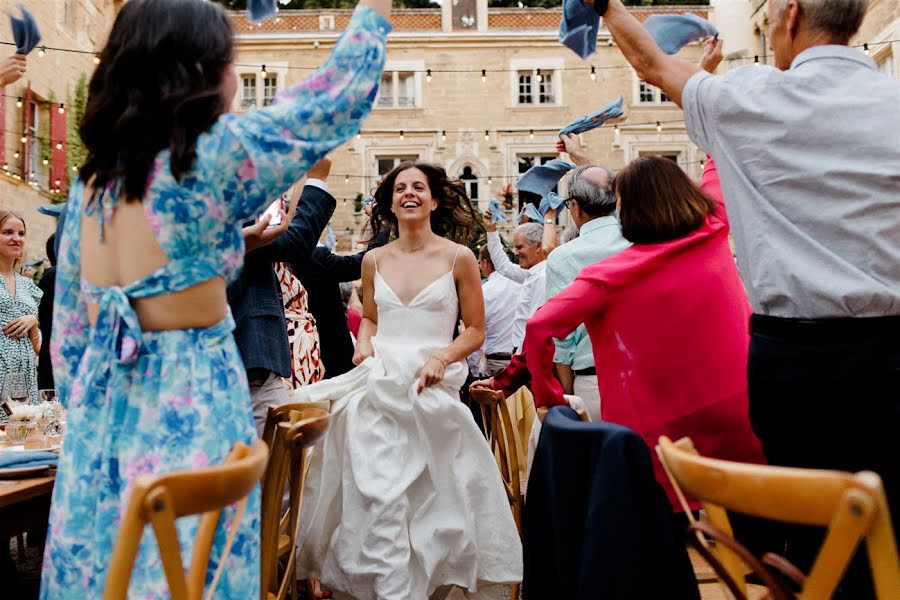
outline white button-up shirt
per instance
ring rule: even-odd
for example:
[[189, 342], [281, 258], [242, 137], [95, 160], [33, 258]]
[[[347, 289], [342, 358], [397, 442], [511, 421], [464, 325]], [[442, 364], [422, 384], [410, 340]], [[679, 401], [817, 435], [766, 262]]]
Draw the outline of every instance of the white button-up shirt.
[[495, 271], [490, 274], [483, 284], [483, 292], [485, 308], [485, 340], [483, 348], [485, 354], [510, 354], [514, 346], [513, 339], [516, 310], [520, 302], [522, 286], [503, 276]]
[[517, 304], [513, 326], [513, 352], [517, 352], [521, 349], [525, 334], [525, 328], [527, 321], [546, 300], [546, 261], [541, 262], [527, 270], [511, 262], [503, 248], [499, 233], [490, 231], [487, 235], [488, 250], [495, 269], [498, 273], [514, 282], [522, 284], [522, 294], [520, 300]]
[[879, 73], [872, 59], [847, 46], [823, 45], [800, 52], [786, 72], [764, 66], [743, 66], [718, 77], [702, 71], [690, 78], [683, 91], [684, 118], [690, 138], [716, 160], [740, 269], [752, 309], [759, 314], [789, 318], [873, 317], [900, 314], [900, 81]]

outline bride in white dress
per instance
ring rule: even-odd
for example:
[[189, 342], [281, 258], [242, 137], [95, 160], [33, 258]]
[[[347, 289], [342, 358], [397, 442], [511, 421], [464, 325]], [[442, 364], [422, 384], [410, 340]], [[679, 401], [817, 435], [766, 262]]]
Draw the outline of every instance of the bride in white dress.
[[[476, 217], [461, 185], [448, 180], [443, 168], [405, 162], [385, 177], [376, 194], [375, 223], [397, 227], [398, 239], [366, 255], [363, 264], [363, 318], [354, 361], [358, 366], [347, 374], [300, 389], [300, 400], [332, 400], [330, 430], [312, 457], [304, 491], [298, 570], [301, 576], [321, 579], [323, 588], [334, 590], [337, 598], [412, 600], [446, 597], [450, 592], [470, 598], [492, 598], [502, 595], [502, 585], [522, 580], [521, 545], [496, 463], [468, 408], [460, 402], [459, 391], [467, 375], [465, 358], [483, 343], [484, 311], [478, 266], [471, 250], [442, 236], [461, 241], [471, 232]], [[459, 313], [465, 325], [464, 333], [452, 339]]]

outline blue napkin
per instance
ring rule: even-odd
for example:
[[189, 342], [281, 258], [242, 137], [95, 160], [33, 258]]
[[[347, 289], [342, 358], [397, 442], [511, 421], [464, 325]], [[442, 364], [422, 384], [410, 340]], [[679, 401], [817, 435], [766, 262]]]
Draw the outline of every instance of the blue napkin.
[[29, 54], [37, 45], [42, 40], [41, 35], [35, 19], [31, 12], [24, 5], [18, 4], [22, 15], [21, 19], [10, 15], [11, 24], [13, 36], [16, 46], [16, 54], [23, 55]]
[[45, 451], [33, 451], [13, 452], [8, 451], [0, 453], [0, 468], [21, 468], [42, 465], [48, 465], [56, 467], [58, 462], [58, 456], [53, 453]]
[[596, 52], [600, 17], [594, 8], [583, 4], [581, 0], [563, 0], [563, 14], [559, 29], [559, 41], [573, 51], [584, 60]]
[[327, 232], [325, 241], [325, 245], [329, 250], [333, 249], [336, 243], [336, 237], [332, 228], [329, 225], [327, 228]]
[[489, 202], [489, 207], [492, 216], [491, 220], [492, 224], [496, 224], [500, 222], [507, 221], [508, 219], [502, 210], [500, 202], [494, 198], [491, 198]]
[[527, 217], [531, 220], [541, 224], [543, 223], [544, 217], [535, 205], [527, 202], [517, 218], [517, 222], [521, 224], [523, 217]]
[[685, 14], [681, 15], [652, 15], [644, 21], [644, 25], [654, 39], [661, 50], [668, 54], [674, 54], [684, 46], [693, 41], [718, 35], [718, 31], [712, 23], [692, 14]]
[[278, 11], [276, 4], [276, 0], [248, 0], [247, 5], [247, 9], [250, 20], [255, 23], [269, 18], [275, 15]]
[[559, 196], [552, 191], [542, 198], [538, 211], [543, 215], [546, 215], [547, 211], [551, 209], [559, 210], [560, 207], [564, 205], [565, 199]]
[[567, 172], [576, 166], [572, 163], [558, 159], [554, 159], [543, 165], [535, 165], [520, 177], [516, 183], [517, 190], [525, 191], [534, 193], [541, 197], [545, 197]]
[[624, 97], [620, 95], [619, 99], [608, 104], [592, 114], [584, 116], [572, 122], [559, 131], [559, 136], [570, 134], [579, 134], [593, 129], [599, 127], [609, 120], [618, 118], [623, 116], [623, 107]]

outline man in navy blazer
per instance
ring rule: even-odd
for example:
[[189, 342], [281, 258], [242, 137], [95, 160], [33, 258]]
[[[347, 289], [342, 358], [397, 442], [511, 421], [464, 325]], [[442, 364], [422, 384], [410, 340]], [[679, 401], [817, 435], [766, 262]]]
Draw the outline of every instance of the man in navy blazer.
[[273, 239], [273, 230], [259, 232], [260, 227], [252, 226], [244, 228], [248, 251], [240, 278], [228, 286], [228, 299], [236, 325], [234, 336], [248, 375], [254, 419], [258, 432], [261, 437], [268, 406], [288, 402], [287, 392], [282, 378], [291, 375], [290, 349], [280, 288], [273, 269], [273, 262], [302, 264], [309, 259], [336, 206], [335, 198], [329, 194], [325, 182], [332, 167], [327, 157], [311, 168], [297, 204], [295, 215], [284, 232]]

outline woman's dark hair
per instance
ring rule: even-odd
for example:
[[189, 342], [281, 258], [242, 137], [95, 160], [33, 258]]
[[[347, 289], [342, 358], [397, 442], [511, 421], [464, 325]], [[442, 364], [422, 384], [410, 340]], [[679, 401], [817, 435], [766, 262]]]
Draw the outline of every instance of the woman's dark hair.
[[397, 230], [397, 219], [392, 210], [393, 189], [396, 178], [401, 172], [413, 168], [420, 169], [425, 175], [433, 198], [438, 201], [438, 206], [431, 214], [431, 228], [434, 233], [461, 244], [466, 244], [472, 235], [479, 220], [478, 216], [467, 195], [462, 182], [450, 179], [443, 168], [432, 164], [417, 162], [403, 162], [385, 176], [373, 192], [374, 202], [371, 222], [372, 232], [369, 244], [385, 229]]
[[649, 244], [673, 240], [684, 236], [700, 227], [709, 213], [716, 208], [716, 201], [702, 193], [674, 161], [658, 156], [637, 158], [616, 175], [613, 184], [614, 191], [620, 199], [619, 216], [622, 233], [625, 238], [635, 244]]
[[57, 261], [56, 248], [56, 235], [54, 232], [47, 240], [45, 245], [46, 255], [48, 260], [51, 264], [51, 266], [56, 266]]
[[233, 31], [227, 13], [215, 3], [192, 0], [132, 0], [124, 4], [115, 21], [91, 82], [80, 134], [89, 154], [79, 176], [85, 184], [93, 178], [93, 188], [100, 189], [121, 178], [126, 200], [141, 199], [145, 192], [153, 163], [160, 150], [171, 150], [170, 167], [178, 181], [190, 170], [196, 157], [195, 144], [199, 135], [209, 129], [226, 109], [220, 92], [224, 73], [233, 58]]

